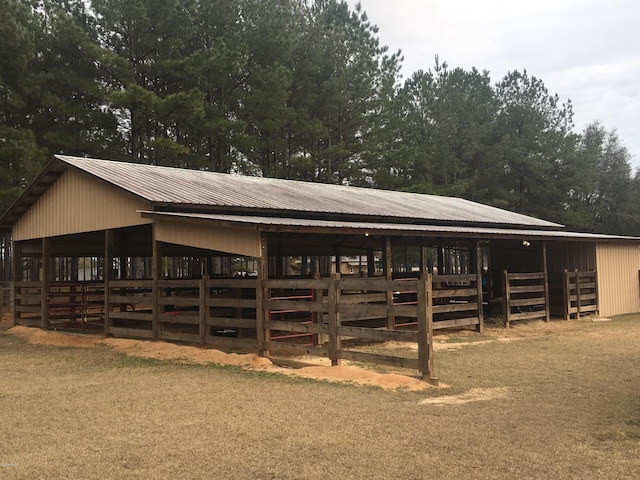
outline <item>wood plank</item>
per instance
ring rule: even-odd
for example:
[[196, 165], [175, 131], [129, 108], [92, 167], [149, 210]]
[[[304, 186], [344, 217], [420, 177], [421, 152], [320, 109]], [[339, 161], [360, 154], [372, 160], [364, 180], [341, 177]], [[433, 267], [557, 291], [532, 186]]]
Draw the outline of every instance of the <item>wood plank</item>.
[[307, 312], [317, 312], [319, 313], [328, 311], [328, 307], [322, 303], [310, 301], [276, 300], [268, 300], [263, 303], [267, 309], [274, 311], [284, 311]]
[[546, 311], [542, 310], [537, 312], [526, 312], [514, 313], [510, 314], [510, 320], [512, 321], [529, 319], [544, 318], [546, 317]]
[[257, 304], [256, 299], [227, 298], [208, 297], [205, 304], [209, 307], [216, 307], [239, 308], [256, 308]]
[[378, 329], [363, 327], [357, 327], [341, 326], [337, 329], [339, 335], [363, 339], [382, 341], [392, 341], [417, 343], [417, 332], [415, 331], [400, 330]]
[[119, 337], [134, 337], [147, 339], [151, 339], [153, 335], [152, 330], [137, 329], [133, 328], [113, 327], [113, 325], [110, 329], [112, 335]]
[[242, 338], [226, 337], [211, 335], [207, 335], [206, 340], [206, 344], [209, 346], [213, 346], [229, 348], [241, 348], [256, 352], [257, 347], [257, 343], [256, 339], [248, 338]]
[[439, 274], [437, 275], [432, 275], [432, 283], [445, 283], [468, 282], [476, 282], [476, 274]]
[[509, 273], [509, 279], [513, 281], [514, 280], [544, 280], [544, 274], [543, 272], [540, 272], [536, 273]]
[[286, 279], [278, 280], [280, 279], [270, 279], [264, 281], [263, 284], [264, 288], [279, 289], [302, 289], [306, 290], [323, 289], [328, 289], [329, 279], [298, 279], [294, 280]]
[[230, 317], [223, 317], [215, 316], [213, 317], [208, 317], [206, 320], [206, 325], [212, 327], [238, 328], [253, 329], [257, 329], [257, 323], [256, 319], [249, 319]]
[[200, 335], [181, 332], [173, 332], [160, 329], [157, 337], [161, 340], [179, 341], [195, 343], [200, 343]]
[[437, 290], [433, 290], [432, 298], [443, 298], [452, 297], [456, 298], [465, 297], [477, 297], [478, 293], [478, 289], [474, 287], [475, 288], [453, 289]]
[[518, 286], [514, 286], [512, 285], [510, 289], [512, 296], [513, 294], [536, 293], [540, 293], [546, 291], [544, 285], [540, 285]]
[[386, 302], [387, 300], [386, 293], [373, 293], [351, 294], [346, 294], [342, 292], [341, 300], [341, 304], [358, 304], [363, 303]]
[[257, 289], [259, 286], [259, 282], [258, 278], [242, 278], [228, 279], [210, 278], [206, 283], [206, 288], [211, 289], [219, 288], [222, 289]]
[[474, 311], [478, 311], [478, 305], [475, 303], [452, 303], [454, 304], [437, 305], [433, 305], [432, 310], [434, 314], [451, 313], [455, 312]]
[[151, 322], [153, 317], [151, 313], [135, 312], [127, 312], [111, 311], [109, 316], [113, 319], [121, 319], [134, 320], [147, 321]]
[[545, 297], [539, 297], [537, 298], [514, 299], [510, 301], [511, 306], [532, 306], [539, 305], [545, 307]]
[[158, 314], [158, 321], [162, 323], [179, 324], [191, 325], [195, 325], [199, 324], [199, 317], [195, 311], [194, 314], [185, 315], [165, 314]]
[[140, 295], [132, 296], [114, 295], [110, 295], [109, 297], [111, 305], [124, 304], [136, 305], [143, 304], [150, 304], [153, 298], [152, 295]]
[[289, 332], [302, 333], [327, 334], [329, 333], [328, 325], [316, 323], [302, 323], [298, 322], [276, 321], [271, 321], [270, 326], [271, 330], [285, 331]]
[[281, 353], [293, 355], [310, 355], [320, 357], [329, 357], [329, 352], [328, 348], [318, 346], [304, 345], [298, 345], [290, 343], [271, 341], [266, 343], [270, 350], [276, 351], [277, 353]]
[[452, 319], [437, 321], [433, 321], [433, 329], [439, 329], [450, 328], [468, 326], [479, 325], [480, 321], [478, 317], [468, 317], [466, 318]]
[[158, 287], [164, 289], [181, 288], [198, 290], [200, 285], [200, 279], [178, 279], [168, 280], [164, 279], [158, 281]]
[[383, 277], [366, 278], [341, 278], [338, 284], [339, 290], [384, 292], [402, 290], [400, 289], [415, 291], [416, 285], [415, 279], [412, 281], [402, 282], [395, 280], [387, 279]]
[[419, 368], [418, 359], [414, 359], [390, 356], [345, 350], [342, 349], [337, 352], [340, 359], [342, 359], [364, 363], [383, 365], [418, 370]]
[[414, 305], [401, 305], [391, 306], [383, 304], [361, 304], [351, 305], [339, 304], [338, 307], [339, 313], [344, 316], [350, 318], [377, 317], [387, 316], [390, 314], [395, 316], [412, 317], [417, 317], [417, 307]]
[[158, 299], [158, 305], [186, 306], [187, 307], [199, 307], [200, 301], [199, 297], [162, 297]]
[[153, 283], [151, 280], [113, 280], [108, 283], [110, 283], [110, 287], [115, 288], [125, 288], [146, 289], [151, 290]]

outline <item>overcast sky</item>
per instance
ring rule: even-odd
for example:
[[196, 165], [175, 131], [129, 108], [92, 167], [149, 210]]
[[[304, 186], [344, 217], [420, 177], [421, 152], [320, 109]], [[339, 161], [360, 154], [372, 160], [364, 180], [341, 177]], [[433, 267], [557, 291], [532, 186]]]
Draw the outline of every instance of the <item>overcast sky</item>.
[[[452, 68], [461, 67], [468, 70], [472, 67], [489, 70], [493, 84], [502, 79], [508, 71], [526, 69], [529, 75], [540, 78], [551, 94], [557, 93], [562, 101], [569, 99], [573, 102], [575, 130], [581, 132], [587, 124], [599, 120], [607, 130], [616, 129], [620, 138], [631, 154], [634, 168], [640, 168], [640, 1], [632, 0], [359, 0], [371, 23], [378, 25], [380, 42], [394, 51], [401, 49], [404, 55], [402, 72], [405, 78], [418, 69], [428, 70], [433, 67], [436, 54]], [[346, 0], [353, 9], [358, 0]]]

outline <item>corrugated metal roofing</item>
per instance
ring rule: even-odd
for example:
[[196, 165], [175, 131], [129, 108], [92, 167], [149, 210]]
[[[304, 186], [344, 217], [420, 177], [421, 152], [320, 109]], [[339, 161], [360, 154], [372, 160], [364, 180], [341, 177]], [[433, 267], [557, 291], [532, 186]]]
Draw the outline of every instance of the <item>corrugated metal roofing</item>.
[[396, 223], [349, 221], [337, 221], [306, 219], [217, 214], [140, 211], [141, 215], [145, 217], [182, 221], [206, 221], [248, 226], [271, 227], [284, 231], [298, 227], [307, 229], [311, 228], [345, 230], [361, 230], [363, 234], [368, 232], [372, 234], [393, 232], [438, 235], [453, 235], [494, 238], [498, 237], [513, 238], [581, 240], [586, 241], [639, 241], [637, 237], [594, 234], [565, 231], [533, 230], [527, 229], [453, 226], [404, 224]]
[[561, 225], [458, 198], [335, 185], [267, 178], [232, 175], [219, 173], [57, 155], [56, 159], [104, 180], [155, 204], [164, 204], [174, 206], [203, 206], [222, 209], [285, 212], [301, 214], [382, 217], [410, 220], [420, 223], [444, 223], [474, 225], [501, 225], [553, 229], [561, 227]]

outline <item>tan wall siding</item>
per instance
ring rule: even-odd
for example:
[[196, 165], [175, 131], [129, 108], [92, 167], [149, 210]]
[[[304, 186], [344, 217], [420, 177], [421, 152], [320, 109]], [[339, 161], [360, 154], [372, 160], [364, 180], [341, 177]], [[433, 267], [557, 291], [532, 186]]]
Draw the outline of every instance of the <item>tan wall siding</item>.
[[120, 191], [98, 180], [74, 170], [67, 170], [36, 202], [13, 227], [13, 238], [17, 241], [45, 237], [87, 232], [150, 223], [150, 219], [144, 219], [135, 211], [148, 209], [149, 205], [145, 202]]
[[639, 278], [640, 262], [640, 247], [636, 244], [598, 244], [596, 249], [600, 311], [601, 316], [608, 316], [620, 314], [640, 312], [640, 282]]
[[234, 254], [253, 257], [260, 257], [261, 253], [260, 233], [256, 230], [222, 227], [195, 223], [163, 221], [159, 220], [156, 224], [156, 230], [155, 234], [158, 241]]

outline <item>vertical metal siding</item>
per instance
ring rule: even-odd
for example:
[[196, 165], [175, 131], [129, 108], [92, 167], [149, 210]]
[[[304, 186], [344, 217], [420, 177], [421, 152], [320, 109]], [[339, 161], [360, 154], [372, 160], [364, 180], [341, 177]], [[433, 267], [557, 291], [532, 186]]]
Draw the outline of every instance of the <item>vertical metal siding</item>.
[[247, 229], [215, 226], [211, 225], [173, 221], [167, 221], [157, 220], [156, 225], [156, 239], [160, 241], [175, 244], [246, 256], [261, 257], [261, 240], [259, 231], [255, 229]]
[[137, 211], [150, 208], [147, 203], [87, 175], [73, 170], [68, 170], [56, 181], [16, 223], [13, 228], [13, 237], [16, 241], [93, 231], [152, 223], [150, 219], [143, 219]]
[[619, 314], [640, 312], [640, 281], [639, 277], [640, 265], [640, 246], [636, 244], [598, 244], [596, 250], [600, 312], [601, 316], [610, 316]]

